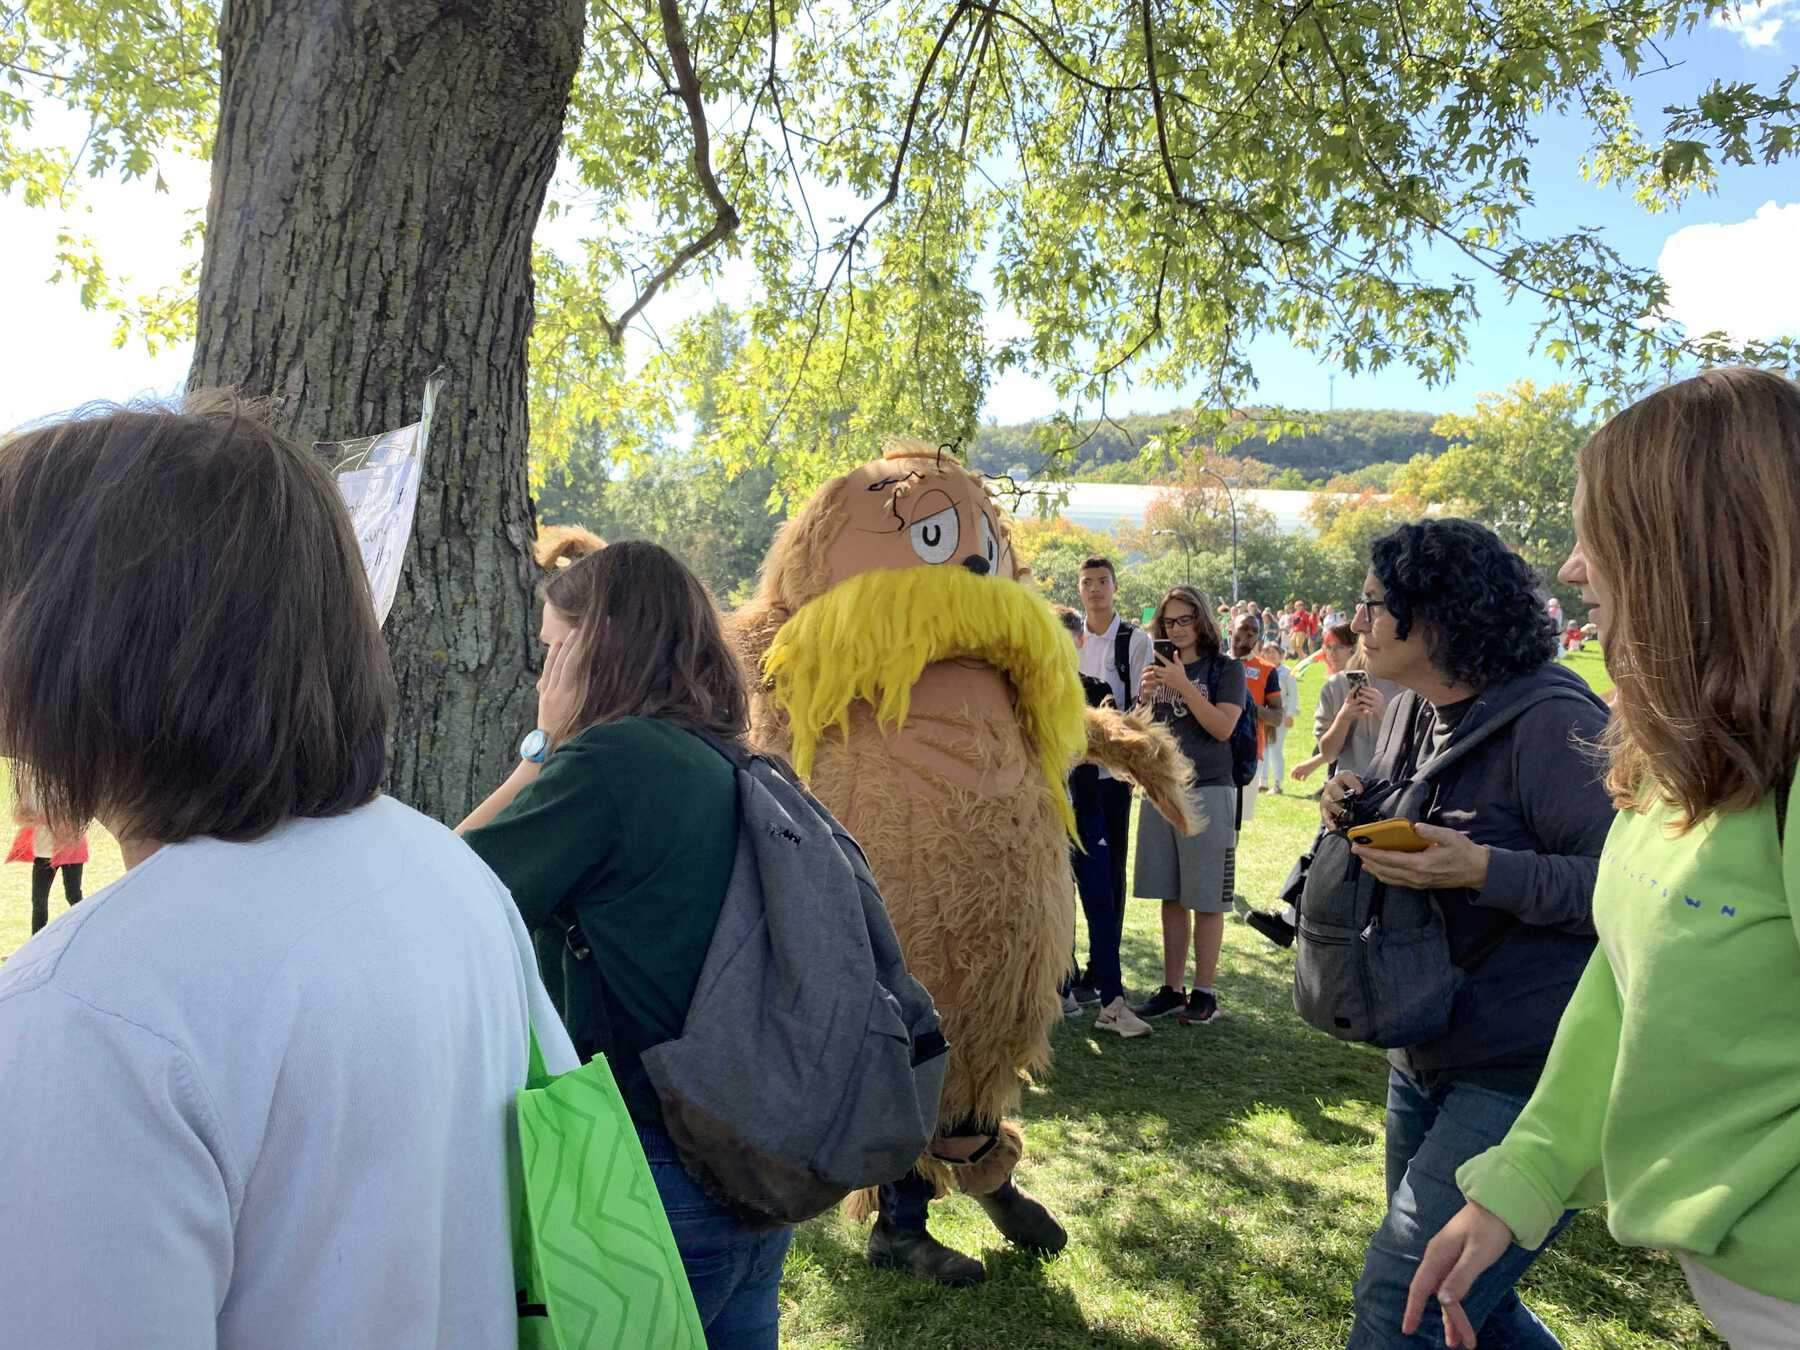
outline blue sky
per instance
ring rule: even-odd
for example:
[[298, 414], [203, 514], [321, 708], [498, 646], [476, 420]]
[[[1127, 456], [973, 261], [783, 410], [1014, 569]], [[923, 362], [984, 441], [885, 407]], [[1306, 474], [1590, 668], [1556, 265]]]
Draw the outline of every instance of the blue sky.
[[[1800, 166], [1723, 171], [1715, 195], [1692, 199], [1681, 211], [1650, 216], [1619, 190], [1597, 188], [1582, 181], [1576, 164], [1585, 145], [1581, 127], [1549, 121], [1533, 158], [1537, 203], [1527, 224], [1534, 230], [1563, 231], [1596, 224], [1631, 262], [1662, 267], [1671, 287], [1671, 312], [1699, 331], [1720, 327], [1742, 338], [1800, 332]], [[7, 258], [14, 321], [0, 327], [0, 428], [92, 400], [178, 388], [189, 363], [186, 347], [149, 357], [137, 346], [121, 351], [112, 347], [110, 320], [82, 311], [73, 286], [50, 284], [59, 218], [0, 196], [0, 254]], [[1539, 312], [1527, 303], [1509, 307], [1495, 286], [1481, 292], [1482, 319], [1472, 334], [1470, 356], [1456, 380], [1432, 389], [1402, 368], [1334, 380], [1315, 357], [1267, 335], [1252, 347], [1263, 398], [1292, 407], [1392, 407], [1447, 411], [1470, 408], [1477, 395], [1525, 376], [1545, 383], [1559, 377], [1555, 363], [1527, 351]], [[1800, 59], [1800, 0], [1762, 0], [1731, 26], [1713, 23], [1663, 44], [1676, 69], [1641, 76], [1633, 87], [1641, 119], [1659, 131], [1661, 106], [1688, 102], [1714, 78], [1771, 84]], [[190, 212], [205, 208], [207, 166], [188, 161], [162, 166], [170, 191], [159, 195], [148, 184], [90, 184], [84, 214], [66, 223], [98, 240], [108, 264], [143, 288], [173, 282], [183, 260], [177, 244]], [[995, 382], [983, 411], [984, 419], [1009, 422], [1047, 415], [1059, 406], [1048, 386], [1015, 372]], [[690, 285], [673, 288], [651, 311], [662, 329], [713, 298], [713, 292]], [[1183, 391], [1138, 388], [1114, 396], [1113, 412], [1164, 410], [1184, 404]], [[375, 428], [345, 428], [344, 435], [371, 433]], [[40, 119], [55, 134], [56, 120]]]
[[[1671, 286], [1671, 311], [1698, 333], [1718, 328], [1744, 338], [1800, 333], [1800, 164], [1722, 171], [1715, 195], [1692, 198], [1681, 210], [1651, 215], [1617, 187], [1599, 188], [1583, 180], [1577, 166], [1587, 143], [1583, 125], [1547, 118], [1533, 160], [1536, 204], [1526, 218], [1526, 228], [1547, 233], [1598, 225], [1629, 263], [1663, 267]], [[1376, 374], [1336, 375], [1312, 355], [1275, 336], [1263, 336], [1251, 348], [1263, 398], [1289, 407], [1324, 408], [1335, 393], [1336, 407], [1393, 407], [1442, 412], [1469, 409], [1478, 395], [1524, 377], [1544, 384], [1562, 377], [1556, 362], [1528, 351], [1541, 311], [1524, 301], [1509, 307], [1498, 284], [1479, 286], [1482, 319], [1471, 334], [1469, 357], [1454, 381], [1432, 388], [1396, 365]], [[1741, 25], [1707, 24], [1661, 45], [1677, 68], [1641, 76], [1631, 87], [1645, 131], [1660, 131], [1663, 106], [1688, 103], [1714, 79], [1771, 84], [1800, 61], [1800, 0], [1778, 0], [1744, 10]], [[1041, 415], [1056, 405], [1048, 390], [1015, 378], [998, 402], [1015, 409], [1011, 415], [991, 406], [986, 415], [1012, 422], [1026, 406]], [[1112, 412], [1159, 411], [1184, 404], [1200, 391], [1194, 387], [1185, 400], [1179, 391], [1138, 389], [1111, 400]]]

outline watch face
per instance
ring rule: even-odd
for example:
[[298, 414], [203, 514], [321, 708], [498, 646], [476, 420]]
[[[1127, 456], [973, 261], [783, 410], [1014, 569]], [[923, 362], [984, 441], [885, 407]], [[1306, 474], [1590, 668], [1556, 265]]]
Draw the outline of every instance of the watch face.
[[539, 761], [545, 757], [548, 741], [546, 733], [540, 729], [534, 729], [523, 738], [519, 748], [520, 756], [526, 760]]

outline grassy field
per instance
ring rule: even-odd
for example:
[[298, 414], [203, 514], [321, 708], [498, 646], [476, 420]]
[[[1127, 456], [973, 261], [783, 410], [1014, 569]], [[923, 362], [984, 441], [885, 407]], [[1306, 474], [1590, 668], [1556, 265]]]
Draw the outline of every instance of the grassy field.
[[[939, 1235], [988, 1262], [990, 1282], [977, 1289], [946, 1292], [864, 1266], [865, 1229], [832, 1215], [801, 1229], [783, 1285], [784, 1344], [808, 1350], [857, 1346], [901, 1350], [1187, 1350], [1188, 1346], [1309, 1350], [1343, 1344], [1364, 1245], [1382, 1212], [1382, 1112], [1386, 1070], [1379, 1053], [1313, 1033], [1290, 1010], [1291, 959], [1236, 922], [1230, 923], [1218, 989], [1226, 1016], [1213, 1026], [1184, 1028], [1162, 1021], [1153, 1036], [1129, 1043], [1090, 1032], [1091, 1015], [1055, 1030], [1056, 1066], [1027, 1093], [1024, 1109], [1030, 1152], [1020, 1179], [1053, 1207], [1072, 1232], [1069, 1251], [1045, 1263], [1007, 1249], [972, 1202], [958, 1198], [935, 1207]], [[1661, 1254], [1624, 1251], [1611, 1242], [1598, 1215], [1587, 1215], [1538, 1263], [1523, 1285], [1524, 1296], [1567, 1345], [1583, 1349], [1717, 1344], [1691, 1304], [1676, 1263]], [[1317, 808], [1304, 798], [1264, 799], [1245, 837], [1239, 876], [1253, 902], [1265, 904], [1314, 829]], [[1128, 984], [1144, 992], [1160, 981], [1160, 936], [1155, 905], [1133, 902], [1123, 945]], [[0, 888], [0, 953], [25, 937], [27, 868], [14, 866]], [[1310, 749], [1310, 717], [1322, 676], [1315, 666], [1305, 675], [1290, 765]], [[119, 870], [116, 849], [95, 833], [94, 888]], [[1584, 676], [1604, 673], [1594, 652], [1576, 659]]]

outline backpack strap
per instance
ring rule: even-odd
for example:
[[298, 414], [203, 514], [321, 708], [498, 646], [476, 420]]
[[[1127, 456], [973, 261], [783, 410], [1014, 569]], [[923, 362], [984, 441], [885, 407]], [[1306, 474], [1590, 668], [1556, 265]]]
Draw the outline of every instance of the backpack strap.
[[[712, 731], [684, 721], [673, 723], [709, 746], [732, 766], [735, 773], [746, 772], [754, 760], [761, 759], [770, 764], [785, 777], [799, 786], [791, 768], [777, 756], [760, 754], [741, 741], [723, 737]], [[551, 911], [551, 921], [562, 930], [567, 951], [578, 962], [592, 962], [592, 950], [573, 906], [564, 904]], [[598, 963], [592, 963], [591, 968], [596, 987], [595, 1008], [599, 1023], [597, 1030], [600, 1038], [599, 1054], [611, 1055], [615, 1042], [610, 1014], [607, 1007], [608, 987]]]
[[1785, 832], [1791, 792], [1797, 770], [1800, 770], [1800, 765], [1791, 766], [1787, 776], [1780, 780], [1775, 789], [1776, 828], [1778, 844], [1778, 849], [1785, 850]]
[[[1378, 763], [1391, 766], [1390, 778], [1397, 778], [1413, 754], [1419, 707], [1423, 700], [1413, 690], [1402, 690], [1391, 703], [1378, 735], [1376, 748], [1369, 769]], [[1390, 760], [1390, 753], [1397, 747], [1398, 754]]]
[[1128, 698], [1132, 697], [1132, 682], [1130, 672], [1130, 655], [1131, 639], [1138, 629], [1121, 618], [1115, 636], [1115, 666], [1120, 679], [1126, 689]]

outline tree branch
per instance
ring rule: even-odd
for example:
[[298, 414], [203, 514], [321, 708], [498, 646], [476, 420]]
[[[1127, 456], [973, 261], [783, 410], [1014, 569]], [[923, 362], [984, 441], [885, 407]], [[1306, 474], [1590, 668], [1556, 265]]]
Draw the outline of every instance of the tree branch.
[[709, 251], [736, 231], [740, 222], [739, 214], [721, 191], [711, 163], [710, 138], [702, 92], [694, 68], [682, 17], [676, 0], [659, 0], [658, 6], [664, 30], [665, 43], [681, 100], [686, 108], [692, 134], [694, 168], [703, 192], [715, 212], [714, 222], [705, 232], [688, 242], [641, 290], [629, 307], [615, 320], [603, 320], [613, 345], [621, 345], [625, 329], [665, 285], [690, 262]]
[[[765, 435], [765, 442], [774, 435], [798, 391], [812, 352], [823, 326], [825, 308], [831, 289], [847, 265], [853, 269], [854, 250], [877, 215], [897, 199], [907, 154], [910, 148], [921, 106], [933, 72], [951, 36], [962, 19], [976, 8], [973, 0], [960, 0], [943, 25], [916, 83], [908, 108], [906, 120], [885, 193], [847, 235], [831, 272], [820, 291], [813, 322], [794, 380]], [[661, 0], [666, 5], [673, 0]]]
[[1202, 214], [1210, 212], [1210, 205], [1188, 194], [1181, 186], [1170, 150], [1163, 95], [1156, 70], [1152, 0], [1141, 0], [1140, 9], [1145, 58], [1159, 154], [1171, 193], [1176, 201]]

